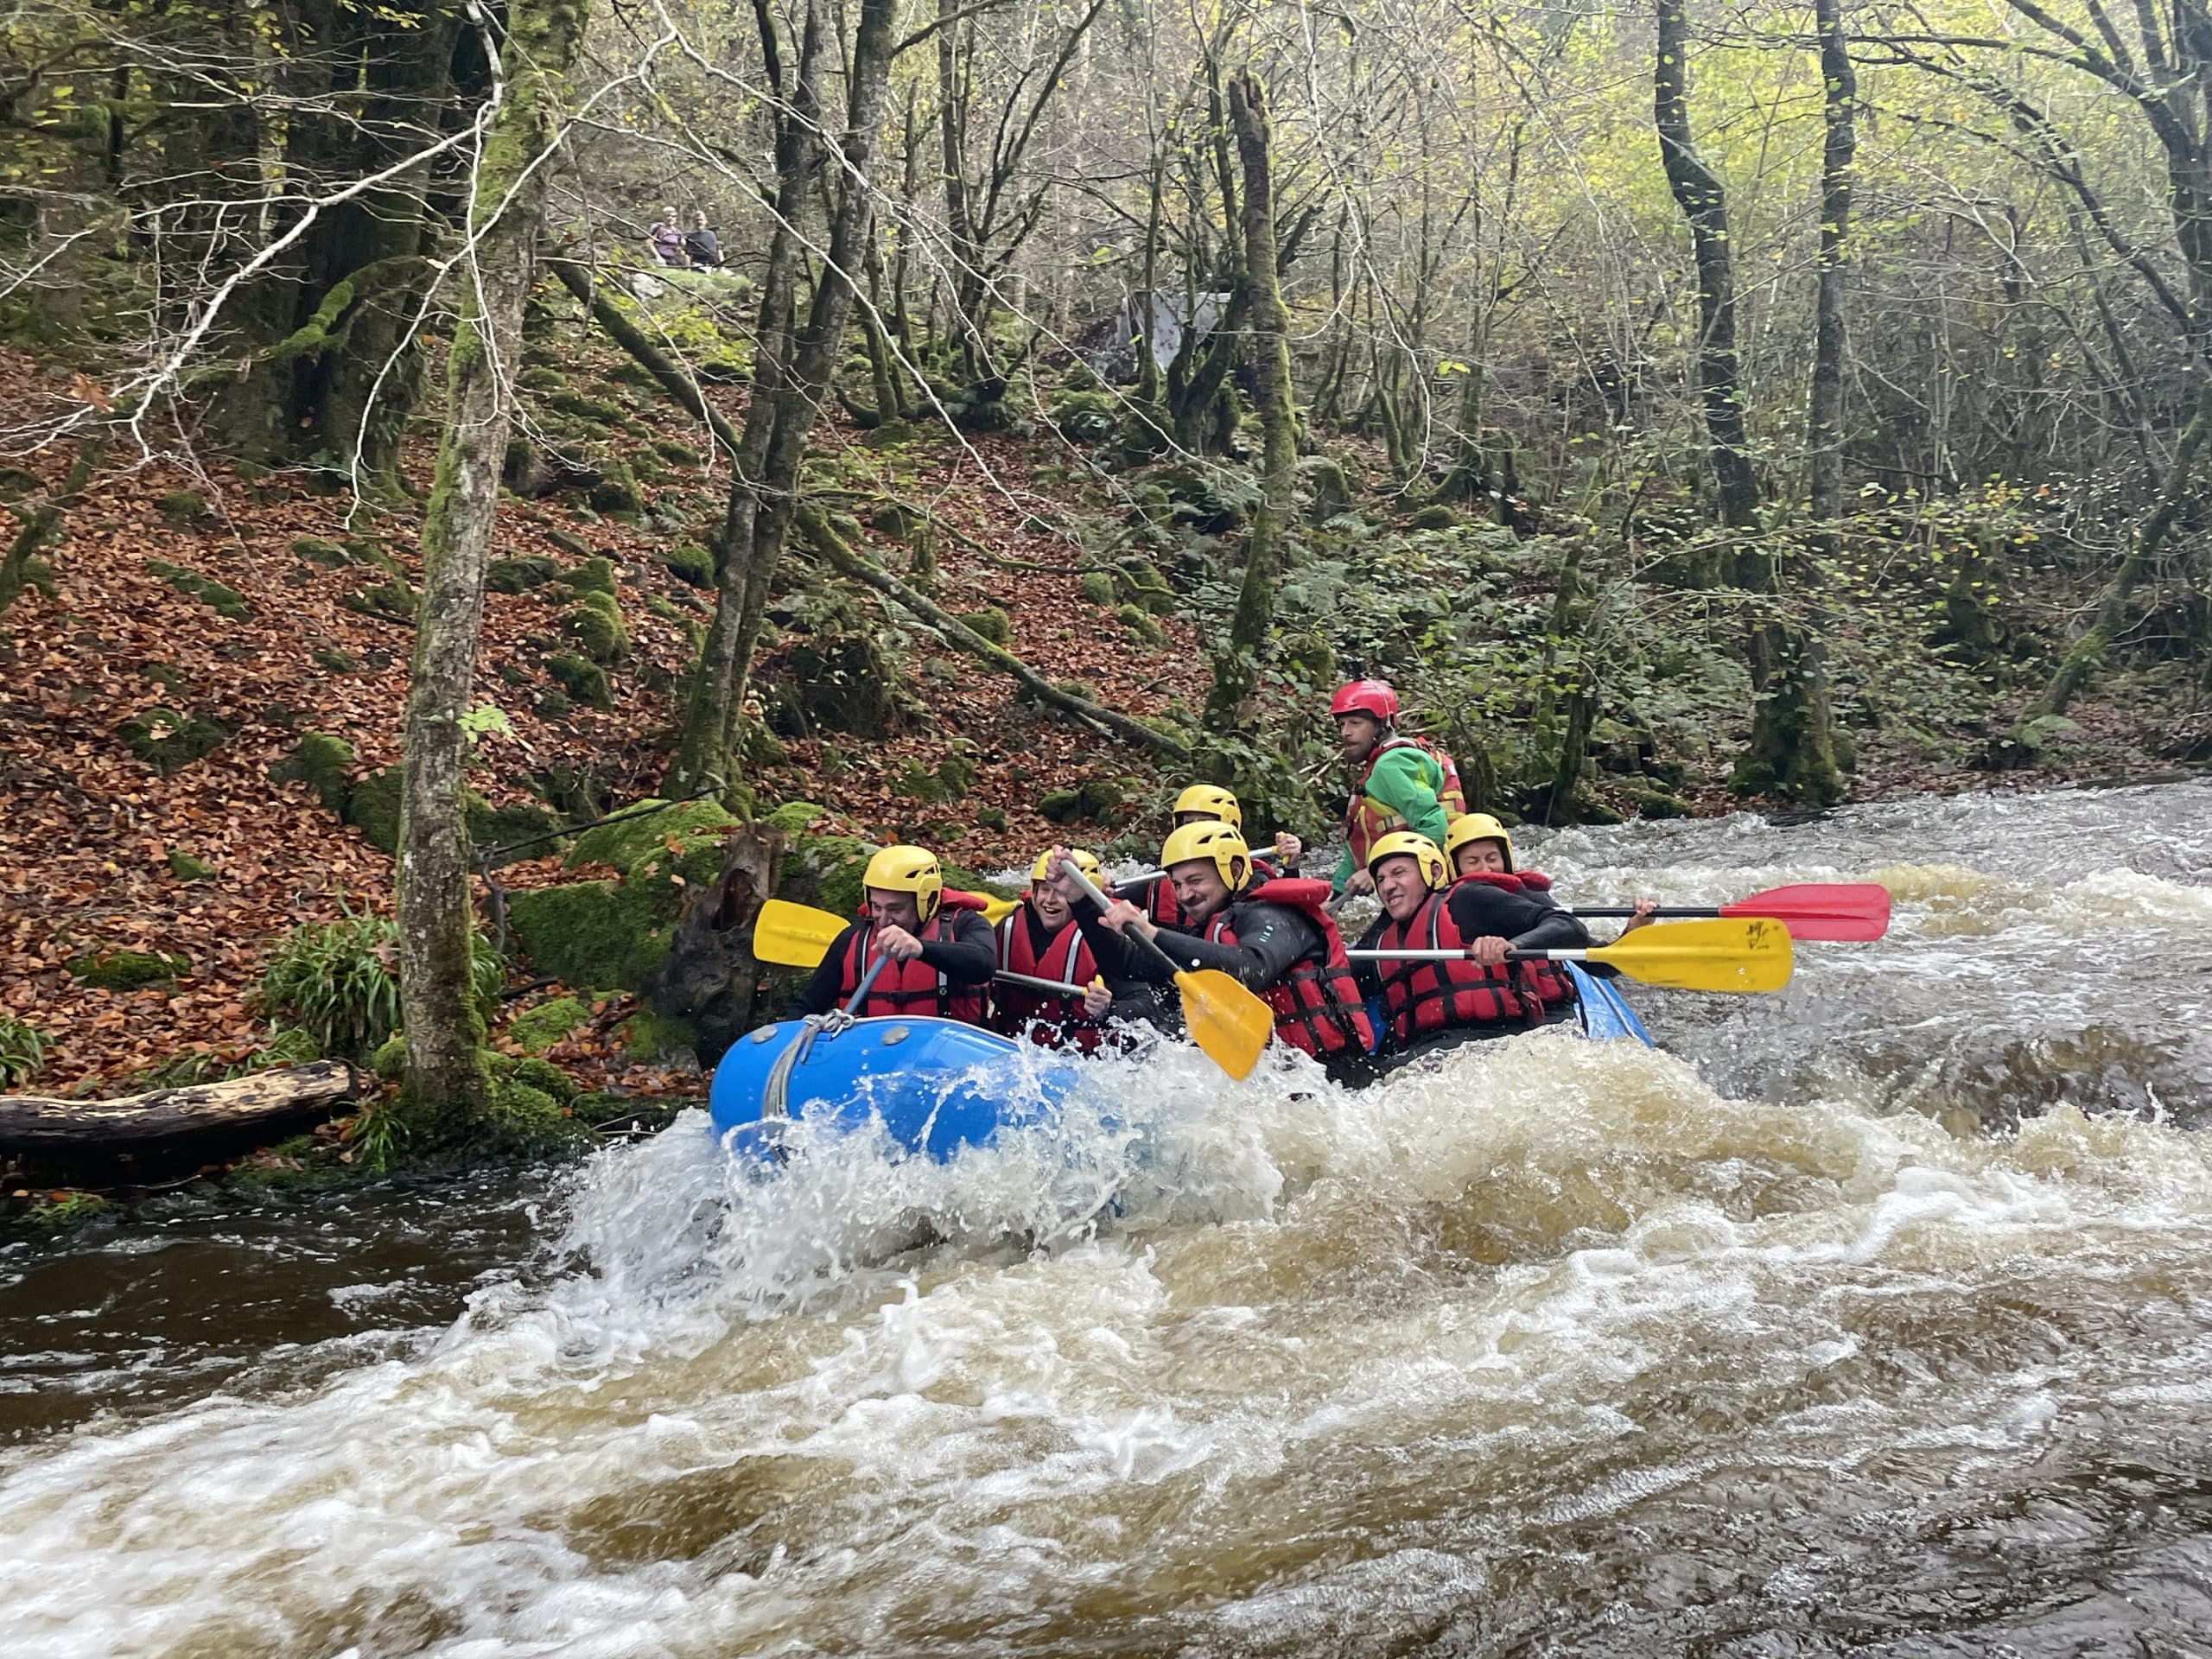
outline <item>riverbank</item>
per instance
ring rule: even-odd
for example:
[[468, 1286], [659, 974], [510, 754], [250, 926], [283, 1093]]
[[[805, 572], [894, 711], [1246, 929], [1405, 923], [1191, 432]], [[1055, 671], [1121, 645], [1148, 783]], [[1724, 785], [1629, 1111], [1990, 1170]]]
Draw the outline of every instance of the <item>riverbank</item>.
[[[220, 461], [119, 455], [66, 522], [41, 582], [0, 625], [0, 746], [12, 759], [0, 786], [0, 1007], [14, 1087], [88, 1096], [221, 1075], [293, 1053], [260, 983], [283, 940], [388, 909], [398, 727], [416, 569], [413, 509], [369, 512], [314, 473], [264, 474]], [[615, 872], [575, 868], [550, 836], [652, 793], [706, 603], [699, 592], [723, 482], [698, 436], [603, 345], [568, 334], [535, 343], [524, 385], [550, 441], [588, 447], [595, 478], [509, 501], [486, 620], [470, 772], [480, 844], [511, 850], [496, 879], [517, 892]], [[1222, 620], [1221, 567], [1249, 510], [1231, 474], [1165, 467], [1094, 474], [1058, 429], [1020, 435], [825, 427], [809, 484], [853, 546], [1068, 689], [1189, 735], [1205, 684], [1204, 641]], [[845, 841], [920, 839], [974, 870], [1003, 869], [1063, 836], [1141, 855], [1155, 840], [1179, 772], [1048, 710], [887, 600], [840, 582], [799, 549], [772, 613], [748, 798], [758, 810], [802, 799], [822, 809], [815, 831]], [[2035, 614], [2005, 617], [2012, 656], [1974, 667], [1936, 655], [1904, 683], [1885, 683], [1881, 665], [1904, 658], [1923, 599], [1907, 587], [1847, 604], [1837, 642], [1838, 699], [1856, 747], [1855, 798], [2026, 786], [2168, 766], [2206, 743], [2171, 664], [2118, 666], [2019, 770], [1984, 769], [2040, 666]], [[1354, 493], [1308, 529], [1311, 563], [1286, 601], [1293, 680], [1324, 684], [1337, 655], [1300, 607], [1395, 639], [1421, 587], [1481, 573], [1459, 626], [1540, 628], [1575, 532], [1565, 524], [1528, 538], [1374, 487], [1373, 455], [1349, 441], [1331, 452]], [[1599, 721], [1571, 809], [1582, 818], [1736, 810], [1727, 766], [1744, 729], [1745, 693], [1716, 635], [1650, 670], [1635, 721]], [[494, 1045], [560, 1067], [582, 1093], [656, 1100], [697, 1096], [696, 1059], [622, 986], [558, 983], [518, 950], [495, 1012]], [[1255, 810], [1324, 834], [1332, 798], [1321, 724], [1290, 683], [1270, 693], [1269, 793]], [[1491, 734], [1544, 720], [1544, 665], [1504, 654], [1489, 693], [1536, 696], [1468, 731], [1506, 794], [1529, 756]], [[0, 397], [29, 411], [54, 390], [41, 365], [0, 353]], [[536, 1047], [508, 1033], [581, 992], [586, 1014]], [[0, 1209], [78, 1213], [27, 1179], [0, 1182]], [[306, 1149], [315, 1160], [352, 1157], [350, 1121]], [[51, 481], [59, 456], [34, 455], [10, 479]], [[1379, 609], [1357, 573], [1400, 570]], [[713, 395], [733, 415], [743, 391], [721, 385]]]

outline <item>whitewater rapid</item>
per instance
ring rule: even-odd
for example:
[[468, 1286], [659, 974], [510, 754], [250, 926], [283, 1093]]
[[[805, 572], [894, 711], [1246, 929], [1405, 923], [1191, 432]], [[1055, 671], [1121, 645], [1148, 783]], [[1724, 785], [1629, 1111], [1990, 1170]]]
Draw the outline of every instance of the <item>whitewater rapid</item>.
[[2212, 791], [2190, 786], [1863, 809], [1789, 830], [1750, 819], [1529, 836], [1530, 852], [1573, 897], [1711, 900], [1793, 880], [1879, 879], [1896, 897], [1891, 943], [1803, 949], [1800, 979], [1778, 998], [1640, 997], [1667, 1053], [1535, 1032], [1347, 1096], [1300, 1060], [1230, 1084], [1188, 1049], [1104, 1065], [1059, 1119], [939, 1166], [861, 1138], [819, 1144], [772, 1177], [722, 1157], [696, 1113], [654, 1140], [610, 1148], [542, 1199], [537, 1245], [476, 1284], [449, 1325], [375, 1321], [425, 1270], [348, 1285], [363, 1319], [312, 1363], [225, 1380], [183, 1402], [111, 1414], [0, 1451], [0, 1652], [29, 1655], [1296, 1654], [1390, 1652], [2201, 1651], [2212, 1612], [2212, 1054], [2204, 1041]]

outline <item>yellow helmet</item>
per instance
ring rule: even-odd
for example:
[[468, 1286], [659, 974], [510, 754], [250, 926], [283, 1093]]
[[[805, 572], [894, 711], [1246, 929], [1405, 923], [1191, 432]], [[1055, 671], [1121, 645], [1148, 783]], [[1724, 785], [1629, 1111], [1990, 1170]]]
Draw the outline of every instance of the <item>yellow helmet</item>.
[[1188, 813], [1205, 814], [1241, 831], [1242, 818], [1241, 806], [1235, 793], [1214, 785], [1196, 784], [1184, 789], [1174, 802], [1173, 813], [1178, 817]]
[[937, 912], [943, 889], [942, 872], [937, 856], [923, 849], [909, 845], [891, 845], [880, 849], [871, 859], [863, 874], [864, 888], [912, 893], [916, 894], [919, 921], [926, 924]]
[[1214, 862], [1224, 884], [1234, 893], [1244, 887], [1251, 868], [1249, 849], [1237, 830], [1221, 821], [1204, 821], [1179, 826], [1171, 832], [1162, 847], [1160, 863], [1171, 873], [1179, 863], [1209, 858]]
[[[1104, 878], [1101, 863], [1092, 854], [1082, 849], [1070, 849], [1070, 858], [1080, 871], [1095, 884], [1103, 885]], [[1039, 854], [1030, 874], [1032, 882], [1047, 880], [1051, 874], [1048, 865], [1052, 852], [1048, 849]]]
[[1444, 853], [1455, 872], [1458, 867], [1457, 854], [1463, 846], [1478, 840], [1493, 839], [1500, 842], [1503, 850], [1505, 868], [1509, 873], [1515, 869], [1516, 857], [1514, 845], [1510, 833], [1497, 818], [1487, 813], [1469, 813], [1452, 819], [1448, 827]]
[[1427, 887], [1433, 888], [1446, 885], [1450, 876], [1445, 855], [1427, 837], [1409, 830], [1389, 832], [1377, 839], [1370, 848], [1366, 868], [1371, 874], [1385, 858], [1400, 855], [1411, 855], [1416, 860]]

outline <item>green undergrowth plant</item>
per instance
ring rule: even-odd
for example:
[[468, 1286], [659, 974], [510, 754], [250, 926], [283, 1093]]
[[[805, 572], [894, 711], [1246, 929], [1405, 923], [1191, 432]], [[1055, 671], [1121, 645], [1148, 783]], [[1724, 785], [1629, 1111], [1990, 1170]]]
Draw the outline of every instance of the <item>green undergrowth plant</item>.
[[[322, 1054], [363, 1059], [398, 1026], [400, 1014], [397, 962], [397, 925], [386, 917], [347, 914], [340, 921], [297, 927], [281, 942], [264, 972], [261, 988], [262, 1002], [270, 1013], [304, 1029]], [[474, 937], [472, 960], [473, 990], [481, 1013], [487, 1017], [495, 1011], [505, 979], [505, 963], [488, 940]]]
[[130, 1084], [144, 1090], [188, 1087], [231, 1079], [282, 1066], [307, 1064], [321, 1057], [322, 1051], [315, 1036], [297, 1026], [278, 1026], [256, 1047], [245, 1054], [196, 1052], [182, 1054], [133, 1075]]
[[48, 1046], [47, 1035], [27, 1020], [8, 1014], [0, 1014], [0, 1087], [15, 1088], [28, 1084], [43, 1070]]

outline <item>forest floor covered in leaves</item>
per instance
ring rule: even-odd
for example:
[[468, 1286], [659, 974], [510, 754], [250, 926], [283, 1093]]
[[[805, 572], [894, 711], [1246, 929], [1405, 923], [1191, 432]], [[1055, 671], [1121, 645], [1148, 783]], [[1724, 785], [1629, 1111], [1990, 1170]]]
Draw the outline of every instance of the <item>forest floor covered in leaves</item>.
[[[49, 1039], [41, 1091], [111, 1093], [245, 1058], [269, 1033], [255, 991], [270, 949], [293, 927], [389, 907], [393, 865], [372, 837], [371, 784], [397, 761], [421, 515], [413, 506], [366, 511], [326, 477], [240, 469], [150, 431], [159, 459], [118, 448], [48, 552], [48, 591], [27, 593], [0, 627], [0, 1012], [34, 1022]], [[601, 514], [575, 489], [508, 503], [497, 547], [520, 588], [488, 596], [478, 670], [485, 707], [469, 781], [505, 826], [575, 822], [655, 791], [709, 595], [698, 552], [721, 517], [727, 474], [697, 457], [709, 445], [608, 353], [564, 340], [565, 398], [611, 433], [634, 466], [637, 501]], [[929, 842], [957, 863], [988, 873], [1025, 863], [1052, 840], [1157, 830], [1167, 786], [1153, 759], [1026, 702], [1014, 681], [949, 647], [888, 601], [812, 577], [795, 546], [796, 596], [771, 613], [784, 632], [756, 676], [766, 696], [804, 680], [786, 658], [839, 615], [881, 644], [896, 680], [876, 736], [823, 730], [789, 710], [747, 779], [763, 806], [803, 798], [827, 808], [841, 832]], [[893, 445], [844, 423], [824, 429], [812, 480], [865, 554], [914, 580], [917, 511], [932, 524], [931, 593], [950, 612], [1002, 616], [1006, 645], [1042, 674], [1140, 717], [1202, 702], [1208, 677], [1192, 621], [1173, 613], [1138, 619], [1105, 598], [1072, 522], [1103, 505], [1048, 428], [1034, 437], [919, 435]], [[2171, 747], [2171, 719], [2109, 695], [2073, 710], [2081, 736], [2056, 766], [2004, 778], [2032, 782], [2152, 768]], [[696, 1080], [628, 1063], [609, 1033], [626, 1010], [618, 998], [550, 1055], [590, 1085], [652, 1093], [696, 1089]], [[1992, 782], [1925, 745], [1861, 741], [1858, 791], [1874, 797]], [[53, 369], [0, 352], [0, 397], [24, 420], [67, 390]], [[606, 577], [627, 639], [582, 657], [573, 601]], [[1090, 782], [1114, 804], [1101, 823], [1056, 824], [1039, 810], [1045, 795]], [[345, 778], [295, 776], [305, 734], [343, 742]], [[14, 493], [55, 483], [68, 463], [60, 443], [15, 462]], [[1675, 792], [1697, 810], [1731, 810], [1719, 767], [1694, 768]], [[501, 872], [512, 887], [550, 880], [558, 859], [543, 855]], [[430, 467], [427, 431], [410, 467], [419, 486]]]

